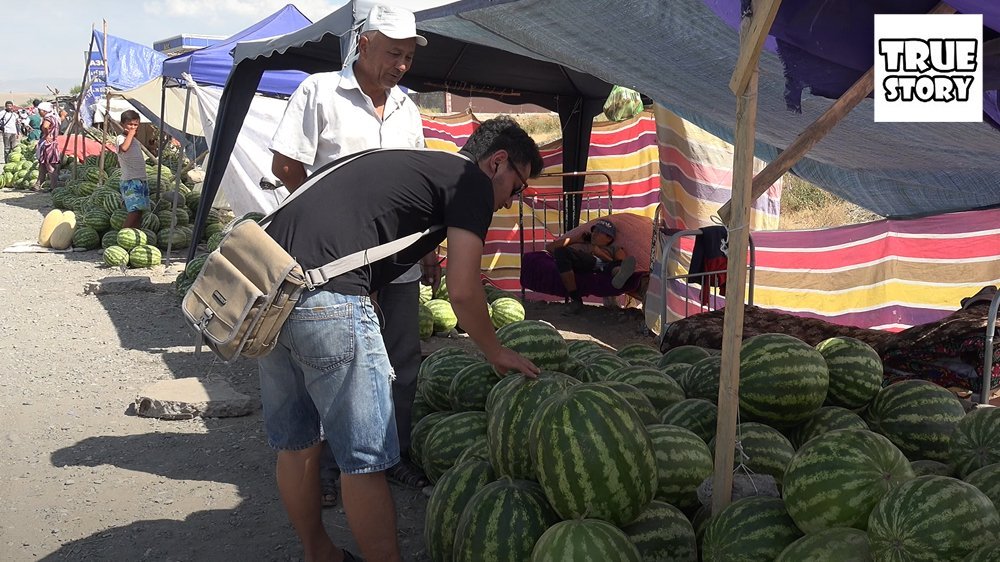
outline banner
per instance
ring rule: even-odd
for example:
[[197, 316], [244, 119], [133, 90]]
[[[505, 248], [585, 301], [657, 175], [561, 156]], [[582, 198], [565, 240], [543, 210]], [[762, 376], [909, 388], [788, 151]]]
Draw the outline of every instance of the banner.
[[107, 87], [106, 82], [106, 75], [104, 63], [100, 53], [96, 50], [92, 50], [89, 54], [88, 69], [86, 84], [86, 93], [84, 97], [81, 114], [81, 118], [85, 126], [89, 127], [93, 125], [93, 120], [96, 109], [95, 108], [96, 103], [104, 99], [105, 92]]

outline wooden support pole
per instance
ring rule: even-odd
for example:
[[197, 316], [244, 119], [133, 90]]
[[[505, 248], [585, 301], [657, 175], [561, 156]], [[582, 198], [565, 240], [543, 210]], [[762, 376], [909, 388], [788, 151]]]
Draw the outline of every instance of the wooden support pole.
[[105, 113], [102, 130], [101, 148], [98, 166], [99, 171], [98, 176], [100, 185], [104, 185], [107, 176], [104, 171], [105, 155], [107, 151], [106, 141], [107, 137], [109, 121], [111, 119], [110, 108], [110, 99], [111, 101], [110, 88], [108, 82], [110, 75], [108, 68], [107, 49], [107, 21], [103, 20], [102, 31], [103, 29], [103, 48], [102, 57], [104, 66], [105, 78]]
[[[815, 121], [811, 124], [773, 161], [766, 166], [753, 180], [751, 201], [756, 200], [776, 181], [792, 168], [797, 162], [855, 107], [873, 91], [874, 68], [871, 68], [863, 75], [832, 105]], [[941, 1], [929, 14], [946, 14], [955, 13], [955, 9]], [[731, 210], [731, 202], [727, 202], [719, 211], [719, 216], [728, 224]]]
[[736, 66], [729, 85], [732, 92], [737, 96], [742, 95], [747, 89], [751, 74], [758, 68], [759, 55], [781, 4], [781, 0], [758, 0], [753, 3], [753, 9], [746, 33], [741, 32], [740, 43], [740, 51]]
[[68, 134], [74, 134], [74, 143], [73, 152], [74, 156], [71, 174], [73, 178], [77, 178], [77, 172], [79, 149], [79, 144], [83, 130], [81, 113], [83, 105], [83, 101], [86, 95], [87, 84], [90, 71], [92, 52], [94, 45], [94, 27], [92, 23], [92, 30], [90, 42], [85, 62], [85, 67], [80, 91], [77, 97], [76, 108], [73, 121], [68, 129]]
[[[747, 253], [749, 245], [749, 224], [753, 167], [759, 72], [755, 63], [749, 73], [746, 89], [737, 96], [736, 124], [734, 142], [733, 181], [732, 191], [734, 200], [739, 202], [738, 213], [727, 223], [728, 231], [727, 290], [724, 318], [715, 454], [712, 494], [712, 513], [717, 514], [730, 503], [733, 479], [734, 449], [739, 406], [739, 373], [747, 273]], [[748, 33], [751, 22], [745, 17], [741, 25], [741, 37]], [[744, 49], [751, 48], [746, 42], [742, 43]], [[756, 61], [757, 57], [749, 57]]]

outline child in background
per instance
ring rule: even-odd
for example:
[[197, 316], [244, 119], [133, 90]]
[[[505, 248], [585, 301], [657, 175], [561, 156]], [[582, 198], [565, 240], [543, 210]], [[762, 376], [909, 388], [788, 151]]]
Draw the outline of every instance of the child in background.
[[125, 133], [117, 137], [116, 142], [118, 149], [118, 158], [121, 171], [120, 192], [124, 200], [126, 210], [128, 214], [122, 228], [140, 228], [142, 212], [150, 209], [149, 192], [145, 161], [139, 142], [135, 138], [140, 122], [139, 114], [133, 110], [127, 110], [122, 113], [120, 121]]
[[627, 255], [624, 249], [614, 244], [617, 229], [609, 219], [599, 219], [592, 227], [590, 232], [570, 237], [560, 237], [547, 245], [546, 250], [553, 255], [564, 286], [571, 301], [567, 314], [577, 314], [583, 311], [584, 305], [576, 284], [575, 272], [608, 272], [613, 275], [612, 286], [617, 289], [621, 289], [635, 271], [635, 258]]

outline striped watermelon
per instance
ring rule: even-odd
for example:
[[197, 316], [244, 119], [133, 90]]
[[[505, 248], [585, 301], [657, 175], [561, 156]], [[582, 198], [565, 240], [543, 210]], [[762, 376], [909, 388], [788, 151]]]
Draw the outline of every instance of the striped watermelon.
[[[436, 410], [447, 410], [451, 403], [449, 393], [453, 377], [462, 369], [474, 363], [480, 363], [480, 359], [457, 348], [445, 348], [432, 354], [422, 363], [417, 375], [417, 392]], [[446, 349], [454, 349], [458, 352], [440, 353]]]
[[863, 531], [854, 528], [836, 527], [809, 534], [797, 540], [790, 545], [777, 557], [776, 562], [868, 562], [873, 560], [867, 534]]
[[706, 478], [712, 475], [713, 469], [712, 453], [704, 441], [694, 433], [681, 427], [670, 425], [652, 425], [647, 427], [653, 446], [657, 465], [658, 483], [655, 498], [682, 509], [686, 510], [698, 507], [697, 489]]
[[638, 364], [656, 366], [663, 355], [656, 349], [645, 344], [639, 343], [635, 343], [626, 346], [619, 350], [616, 355], [634, 365]]
[[409, 457], [412, 462], [423, 468], [423, 452], [426, 441], [432, 429], [439, 423], [454, 413], [447, 411], [440, 411], [438, 412], [433, 412], [424, 416], [417, 422], [413, 426], [411, 430]]
[[658, 362], [657, 366], [662, 367], [677, 363], [681, 363], [692, 364], [711, 355], [705, 348], [692, 345], [683, 345], [670, 349], [664, 353]]
[[978, 544], [997, 541], [1000, 536], [1000, 516], [989, 498], [973, 486], [956, 479], [940, 476], [921, 476], [902, 483], [885, 494], [871, 512], [868, 522], [868, 535], [875, 560], [898, 560], [935, 562], [961, 559], [975, 550]]
[[509, 376], [496, 385], [487, 400], [487, 439], [489, 446], [490, 461], [498, 475], [524, 479], [536, 479], [536, 471], [528, 447], [525, 447], [525, 437], [528, 433], [539, 406], [552, 395], [565, 389], [578, 384], [574, 379], [560, 373], [542, 372], [535, 380], [517, 376]]
[[929, 460], [910, 461], [911, 468], [916, 476], [932, 475], [936, 475], [952, 477], [956, 476], [954, 467], [937, 461]]
[[682, 375], [690, 369], [691, 364], [685, 363], [675, 363], [673, 364], [658, 367], [660, 372], [678, 382]]
[[[124, 202], [122, 197], [118, 191], [109, 189], [100, 192], [100, 204], [109, 217], [114, 216], [119, 210], [124, 211]], [[98, 191], [94, 191], [94, 195], [98, 195]]]
[[571, 357], [584, 361], [588, 360], [588, 358], [595, 354], [614, 354], [614, 350], [611, 349], [598, 342], [591, 340], [574, 340], [568, 343], [568, 352]]
[[654, 408], [658, 412], [684, 399], [685, 395], [679, 384], [661, 372], [657, 368], [641, 366], [630, 366], [613, 372], [609, 377], [608, 381], [623, 382], [629, 384], [639, 389], [649, 400]]
[[867, 412], [873, 429], [886, 436], [912, 460], [927, 459], [945, 462], [949, 459], [951, 437], [960, 421], [965, 415], [965, 410], [957, 397], [946, 389], [928, 381], [913, 379], [893, 384], [881, 390], [871, 404]]
[[486, 413], [479, 411], [470, 411], [451, 414], [438, 422], [430, 429], [421, 448], [422, 457], [421, 462], [424, 471], [431, 482], [436, 482], [446, 470], [452, 467], [463, 451], [479, 437], [486, 434]]
[[220, 232], [211, 235], [208, 239], [206, 245], [208, 252], [211, 252], [218, 248], [224, 236], [224, 234]]
[[414, 397], [411, 407], [410, 413], [411, 429], [424, 417], [434, 412], [433, 408], [429, 405], [418, 392]]
[[160, 230], [161, 224], [160, 226], [159, 218], [153, 211], [146, 211], [142, 213], [141, 222], [141, 227], [144, 229], [150, 230], [155, 232]]
[[447, 279], [446, 272], [443, 272], [440, 281], [439, 285], [433, 296], [434, 299], [449, 300], [449, 294], [447, 286]]
[[627, 383], [616, 381], [600, 381], [602, 382], [589, 383], [612, 389], [624, 398], [633, 408], [639, 416], [645, 426], [659, 423], [658, 411], [653, 406], [649, 399], [637, 388]]
[[825, 360], [815, 348], [791, 336], [783, 334], [762, 334], [743, 341], [740, 353], [740, 411], [745, 419], [762, 422], [773, 427], [789, 427], [805, 421], [823, 404], [826, 396], [829, 376]]
[[989, 498], [993, 502], [994, 506], [1000, 506], [1000, 463], [995, 463], [981, 468], [971, 473], [964, 478], [965, 482], [974, 486]]
[[426, 508], [425, 517], [424, 538], [427, 550], [432, 560], [444, 562], [454, 560], [453, 552], [459, 518], [473, 495], [496, 478], [489, 462], [472, 460], [468, 462], [458, 464], [444, 473], [435, 486]]
[[703, 399], [714, 403], [718, 402], [721, 365], [721, 356], [710, 356], [693, 363], [690, 367], [677, 381], [684, 391], [686, 397]]
[[802, 446], [787, 467], [783, 481], [783, 495], [790, 514], [800, 529], [810, 533], [833, 527], [851, 527], [865, 530], [871, 510], [887, 491], [915, 476], [904, 454], [885, 437], [866, 430], [836, 430], [819, 436]]
[[419, 334], [420, 340], [428, 340], [434, 333], [434, 316], [432, 311], [421, 302], [418, 309]]
[[485, 404], [488, 394], [500, 379], [496, 374], [491, 364], [484, 362], [478, 362], [466, 366], [456, 373], [451, 382], [449, 389], [449, 397], [452, 411], [458, 412], [467, 411], [485, 411]]
[[985, 544], [975, 550], [962, 560], [962, 562], [1000, 562], [1000, 541]]
[[429, 285], [420, 284], [419, 289], [419, 301], [422, 305], [433, 298], [433, 290]]
[[686, 399], [667, 408], [660, 413], [660, 423], [668, 425], [675, 425], [690, 430], [707, 443], [715, 437], [717, 422], [717, 408], [715, 404], [706, 400], [698, 399]]
[[490, 308], [492, 312], [491, 318], [493, 326], [498, 329], [515, 322], [523, 321], [525, 318], [525, 311], [523, 305], [516, 299], [509, 297], [502, 297], [492, 302]]
[[434, 323], [434, 333], [449, 332], [457, 326], [458, 320], [451, 305], [448, 301], [441, 299], [432, 299], [422, 305], [431, 311]]
[[530, 559], [533, 548], [539, 537], [551, 526], [558, 522], [559, 518], [548, 503], [540, 486], [534, 482], [504, 478], [485, 486], [471, 497], [462, 513], [455, 533], [454, 558], [455, 562], [524, 562]]
[[839, 336], [821, 341], [815, 348], [824, 356], [829, 372], [829, 383], [826, 404], [855, 410], [863, 407], [873, 399], [882, 387], [883, 369], [881, 360], [877, 352], [869, 345], [854, 338]]
[[[634, 520], [652, 499], [657, 487], [657, 466], [650, 437], [633, 408], [615, 391], [592, 384], [571, 386], [551, 396], [539, 408], [528, 433], [531, 457], [535, 465], [538, 480], [555, 510], [564, 519], [586, 517], [598, 518], [620, 525]], [[572, 478], [567, 478], [567, 469], [572, 466]]]
[[112, 230], [117, 230], [121, 229], [124, 223], [127, 218], [127, 211], [123, 208], [119, 208], [111, 213], [109, 216], [109, 225]]
[[115, 245], [105, 248], [103, 258], [106, 265], [116, 267], [127, 266], [129, 262], [129, 252], [122, 247]]
[[638, 551], [642, 562], [697, 562], [697, 544], [694, 528], [681, 511], [669, 504], [654, 499], [638, 518], [622, 528]]
[[702, 550], [702, 558], [707, 561], [746, 562], [758, 562], [774, 560], [780, 553], [803, 534], [796, 526], [786, 510], [785, 504], [780, 498], [758, 497], [744, 498], [733, 502], [708, 522], [703, 539]]
[[548, 323], [534, 320], [525, 320], [507, 325], [497, 331], [497, 337], [502, 345], [519, 353], [531, 361], [541, 370], [560, 371], [569, 358], [567, 345], [558, 330]]
[[579, 380], [578, 375], [582, 377], [586, 376], [586, 365], [582, 362], [572, 357], [571, 356], [563, 366], [562, 372]]
[[1000, 408], [984, 408], [980, 407], [971, 411], [959, 421], [955, 432], [952, 437], [949, 458], [951, 464], [955, 466], [958, 475], [962, 477], [984, 466], [1000, 462]]
[[[737, 450], [734, 454], [734, 468], [742, 463], [755, 473], [771, 475], [780, 485], [786, 468], [795, 454], [795, 450], [789, 440], [777, 430], [763, 424], [752, 422], [745, 422], [738, 425], [736, 436], [747, 458], [743, 458]], [[716, 440], [714, 438], [708, 447], [714, 453], [716, 449]]]
[[190, 278], [197, 278], [209, 254], [205, 253], [196, 256], [185, 265], [185, 275]]
[[135, 247], [129, 253], [129, 263], [131, 267], [138, 268], [147, 268], [159, 265], [161, 264], [162, 256], [158, 248], [144, 244]]
[[607, 522], [595, 519], [578, 519], [556, 523], [543, 533], [533, 548], [530, 562], [575, 562], [589, 560], [608, 562], [641, 562], [640, 554], [624, 532]]
[[811, 417], [802, 424], [792, 428], [789, 432], [789, 437], [792, 443], [796, 448], [800, 447], [811, 439], [817, 436], [833, 430], [842, 429], [859, 429], [868, 430], [868, 426], [860, 416], [849, 410], [840, 407], [826, 406], [816, 411]]
[[86, 213], [84, 220], [84, 224], [92, 228], [96, 231], [100, 233], [110, 230], [110, 215], [102, 209], [94, 209]]
[[612, 374], [631, 366], [626, 360], [609, 353], [601, 353], [593, 356], [584, 361], [584, 371], [580, 373], [580, 380], [584, 382], [595, 382], [608, 380]]
[[696, 541], [700, 551], [701, 546], [703, 543], [704, 534], [708, 523], [711, 519], [712, 513], [711, 505], [702, 505], [690, 518], [693, 527], [695, 531]]
[[72, 246], [75, 248], [81, 248], [87, 250], [97, 249], [101, 244], [101, 240], [100, 236], [96, 230], [89, 226], [78, 226], [74, 232], [72, 239]]
[[466, 447], [455, 462], [456, 466], [468, 461], [473, 460], [490, 461], [489, 450], [486, 435], [482, 435]]
[[146, 238], [146, 244], [152, 246], [157, 246], [157, 241], [158, 243], [157, 237], [155, 232], [143, 228], [141, 231], [145, 234]]
[[146, 244], [145, 233], [138, 229], [132, 228], [124, 228], [118, 231], [118, 245], [130, 251], [136, 247], [141, 245]]

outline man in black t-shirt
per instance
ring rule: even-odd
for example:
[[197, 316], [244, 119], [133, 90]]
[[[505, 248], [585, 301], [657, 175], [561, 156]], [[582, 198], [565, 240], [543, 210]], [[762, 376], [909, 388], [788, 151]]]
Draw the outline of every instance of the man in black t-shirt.
[[420, 261], [424, 282], [436, 286], [441, 279], [434, 249], [448, 238], [448, 286], [451, 303], [463, 328], [499, 372], [518, 371], [532, 378], [539, 370], [528, 359], [500, 345], [490, 320], [479, 273], [485, 239], [494, 212], [511, 204], [513, 198], [541, 171], [542, 161], [535, 142], [510, 118], [502, 117], [483, 122], [459, 153], [414, 149], [391, 149], [365, 153], [342, 165], [333, 163], [316, 171], [297, 196], [276, 214], [266, 231], [307, 269], [440, 225], [444, 226], [391, 257], [364, 265], [304, 294], [283, 328], [274, 351], [260, 360], [261, 396], [268, 442], [278, 453], [276, 473], [280, 495], [310, 560], [337, 559], [337, 551], [321, 522], [319, 465], [321, 425], [342, 472], [342, 497], [350, 528], [366, 560], [399, 560], [394, 508], [384, 472], [400, 460], [391, 396], [392, 371], [379, 330], [379, 316], [369, 296]]

